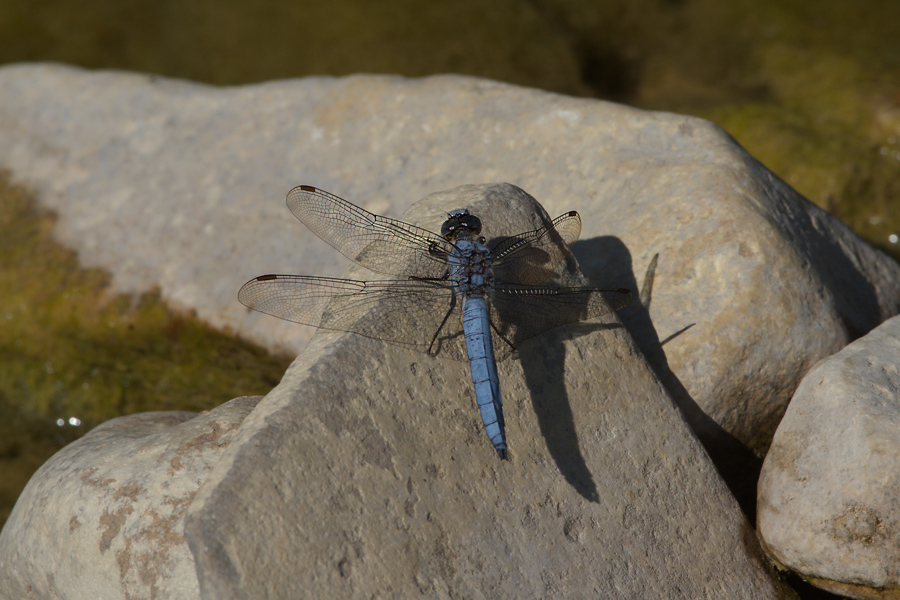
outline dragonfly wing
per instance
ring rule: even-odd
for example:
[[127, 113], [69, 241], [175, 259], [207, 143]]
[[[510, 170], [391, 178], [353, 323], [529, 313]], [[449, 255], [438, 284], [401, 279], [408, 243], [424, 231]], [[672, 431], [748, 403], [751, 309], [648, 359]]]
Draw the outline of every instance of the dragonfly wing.
[[238, 295], [240, 302], [252, 309], [287, 320], [325, 329], [350, 332], [418, 350], [444, 358], [466, 360], [460, 302], [454, 297], [452, 285], [445, 281], [402, 280], [365, 282], [345, 279], [288, 275], [266, 275], [252, 279], [242, 287]]
[[[538, 287], [501, 284], [494, 287], [490, 300], [492, 321], [497, 328], [499, 335], [514, 346], [523, 341], [556, 327], [597, 317], [623, 308], [631, 302], [632, 294], [628, 289], [605, 289], [594, 287]], [[505, 358], [505, 353], [498, 353], [498, 358]]]
[[371, 213], [339, 197], [311, 186], [301, 185], [291, 190], [286, 197], [286, 203], [293, 214], [318, 236], [353, 261], [373, 271], [389, 274], [407, 274], [422, 278], [441, 278], [447, 269], [447, 258], [453, 249], [453, 244], [436, 234], [407, 223]]
[[571, 211], [558, 217], [543, 227], [503, 240], [492, 249], [494, 274], [497, 280], [502, 282], [529, 285], [537, 285], [558, 274], [561, 266], [570, 254], [570, 247], [579, 237], [581, 230], [581, 220], [577, 212]]

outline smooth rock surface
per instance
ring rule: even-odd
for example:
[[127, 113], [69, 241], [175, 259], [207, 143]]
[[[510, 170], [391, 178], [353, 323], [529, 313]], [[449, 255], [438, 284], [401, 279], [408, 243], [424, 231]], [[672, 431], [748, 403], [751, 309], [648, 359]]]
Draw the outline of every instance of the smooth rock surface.
[[[678, 410], [614, 314], [598, 321], [560, 328], [521, 344], [518, 359], [499, 364], [511, 460], [501, 462], [484, 434], [474, 400], [468, 366], [354, 335], [321, 332], [247, 421], [190, 508], [184, 531], [196, 558], [203, 598], [359, 598], [462, 597], [485, 598], [774, 598], [783, 596], [758, 550], [754, 532]], [[449, 210], [463, 206], [492, 218], [486, 238], [534, 229], [541, 211], [529, 198], [506, 186], [468, 186], [428, 197], [411, 208], [403, 219], [434, 228]], [[603, 258], [615, 263], [624, 248], [614, 246]], [[381, 317], [377, 307], [368, 318]]]
[[144, 413], [110, 420], [61, 450], [39, 469], [21, 495], [0, 536], [0, 599], [95, 600], [99, 598], [159, 599], [191, 599], [200, 597], [194, 560], [183, 535], [184, 514], [214, 464], [233, 441], [237, 428], [261, 398], [242, 396], [205, 413], [175, 412]]
[[[312, 333], [244, 309], [235, 300], [236, 290], [249, 278], [268, 272], [339, 275], [347, 262], [298, 223], [283, 206], [285, 193], [298, 183], [314, 184], [378, 213], [396, 216], [425, 194], [467, 183], [508, 180], [534, 195], [555, 215], [574, 208], [583, 214], [584, 231], [574, 251], [592, 284], [638, 289], [654, 255], [660, 254], [649, 311], [632, 311], [623, 316], [630, 331], [713, 455], [736, 440], [764, 450], [794, 389], [810, 366], [900, 310], [900, 267], [785, 185], [746, 153], [724, 131], [706, 121], [679, 115], [647, 112], [599, 101], [571, 98], [468, 77], [443, 76], [417, 80], [380, 76], [306, 79], [232, 88], [219, 88], [119, 72], [92, 72], [55, 65], [17, 65], [0, 68], [0, 166], [36, 189], [43, 203], [60, 213], [59, 236], [88, 265], [110, 269], [117, 289], [138, 292], [158, 285], [169, 303], [195, 311], [204, 320], [275, 348], [299, 350]], [[616, 265], [602, 262], [606, 239], [616, 240], [625, 251]]]
[[857, 598], [900, 598], [900, 360], [900, 317], [895, 317], [816, 366], [802, 381], [779, 427], [763, 466], [759, 487], [759, 532], [772, 556], [779, 562], [830, 591]]

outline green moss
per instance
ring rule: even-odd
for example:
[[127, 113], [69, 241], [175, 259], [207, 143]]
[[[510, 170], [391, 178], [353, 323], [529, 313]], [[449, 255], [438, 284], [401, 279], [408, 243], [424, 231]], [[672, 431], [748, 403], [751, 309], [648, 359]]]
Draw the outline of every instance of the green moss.
[[[653, 108], [684, 111], [713, 120], [730, 132], [752, 155], [811, 200], [845, 221], [861, 236], [900, 260], [900, 244], [889, 242], [890, 234], [900, 234], [900, 103], [895, 74], [900, 71], [900, 3], [870, 3], [865, 8], [837, 0], [814, 2], [800, 0], [757, 2], [751, 7], [734, 4], [723, 16], [721, 7], [711, 8], [709, 0], [690, 2], [694, 9], [709, 8], [717, 15], [718, 33], [709, 31], [699, 20], [688, 19], [677, 37], [691, 41], [684, 50], [661, 42], [669, 51], [665, 56], [647, 55], [648, 71], [667, 72], [668, 86], [647, 82], [634, 93], [639, 104]], [[698, 57], [698, 49], [704, 57], [700, 69], [690, 57]], [[719, 37], [725, 31], [733, 37], [725, 43]]]
[[[270, 357], [264, 350], [210, 329], [189, 316], [176, 314], [167, 309], [156, 291], [134, 299], [108, 292], [109, 275], [97, 269], [81, 270], [73, 253], [52, 241], [53, 216], [39, 211], [24, 189], [10, 185], [7, 176], [0, 176], [0, 389], [0, 470], [0, 520], [5, 520], [19, 492], [35, 469], [59, 448], [101, 422], [117, 416], [152, 410], [179, 410], [198, 411], [210, 409], [238, 395], [264, 394], [277, 384], [290, 361], [287, 357]], [[68, 424], [73, 417], [82, 421], [78, 427]]]

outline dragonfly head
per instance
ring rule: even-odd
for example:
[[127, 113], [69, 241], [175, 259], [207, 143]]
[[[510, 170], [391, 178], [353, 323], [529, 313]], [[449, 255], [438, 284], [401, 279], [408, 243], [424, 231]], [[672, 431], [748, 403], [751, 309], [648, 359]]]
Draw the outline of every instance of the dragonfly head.
[[473, 238], [480, 233], [482, 226], [480, 219], [469, 213], [467, 209], [458, 209], [448, 213], [448, 218], [443, 224], [441, 228], [441, 233], [443, 237], [449, 241], [460, 236], [461, 234], [466, 233], [465, 237], [469, 237]]

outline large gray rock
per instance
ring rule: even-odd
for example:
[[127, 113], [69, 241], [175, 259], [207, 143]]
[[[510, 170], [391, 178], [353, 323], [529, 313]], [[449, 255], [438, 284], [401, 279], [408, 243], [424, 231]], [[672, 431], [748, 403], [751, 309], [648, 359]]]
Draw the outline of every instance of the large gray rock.
[[164, 599], [190, 599], [200, 597], [194, 559], [183, 537], [184, 514], [199, 488], [235, 436], [240, 424], [261, 399], [243, 396], [202, 414], [183, 412], [144, 413], [110, 420], [59, 451], [33, 475], [0, 534], [0, 598], [7, 600], [29, 599], [94, 600], [99, 598]]
[[[347, 263], [293, 219], [282, 203], [286, 191], [301, 182], [322, 187], [378, 213], [396, 215], [425, 194], [467, 183], [508, 180], [533, 194], [555, 215], [574, 208], [584, 215], [583, 241], [573, 248], [589, 278], [596, 284], [636, 288], [655, 254], [659, 254], [652, 305], [623, 315], [627, 327], [714, 455], [736, 440], [764, 450], [797, 383], [810, 366], [900, 310], [900, 268], [776, 178], [716, 126], [699, 119], [562, 96], [467, 77], [445, 76], [416, 80], [388, 77], [315, 78], [225, 89], [117, 72], [92, 72], [54, 65], [19, 65], [0, 68], [0, 165], [37, 190], [43, 203], [60, 213], [58, 236], [88, 265], [110, 269], [116, 289], [139, 292], [159, 285], [167, 302], [193, 311], [208, 322], [276, 348], [299, 350], [312, 333], [245, 310], [235, 300], [235, 292], [248, 278], [269, 272], [339, 275]], [[601, 253], [611, 245], [621, 250], [616, 264], [603, 263]]]
[[[266, 272], [340, 274], [346, 262], [292, 218], [281, 201], [287, 189], [304, 182], [331, 190], [375, 212], [398, 215], [410, 202], [432, 191], [471, 182], [512, 181], [544, 201], [552, 215], [579, 209], [586, 227], [574, 251], [591, 283], [637, 290], [658, 253], [653, 289], [621, 317], [665, 387], [661, 386], [617, 322], [577, 326], [533, 340], [501, 368], [513, 462], [498, 463], [479, 426], [465, 364], [441, 361], [354, 337], [322, 335], [246, 423], [193, 503], [188, 530], [204, 596], [304, 588], [343, 597], [378, 592], [449, 594], [664, 596], [683, 590], [691, 597], [771, 597], [778, 594], [758, 557], [752, 532], [667, 398], [666, 388], [709, 447], [717, 451], [736, 440], [764, 449], [796, 383], [811, 365], [900, 309], [900, 268], [772, 176], [719, 129], [702, 120], [565, 97], [470, 78], [438, 77], [414, 81], [391, 77], [320, 78], [223, 89], [120, 73], [95, 73], [57, 66], [13, 66], [0, 69], [0, 162], [60, 214], [59, 236], [89, 265], [111, 269], [116, 289], [137, 292], [159, 285], [165, 298], [216, 325], [279, 348], [299, 348], [306, 342], [296, 326], [244, 311], [233, 298], [243, 281]], [[488, 207], [497, 228], [526, 229], [510, 210]], [[408, 217], [434, 227], [447, 202]]]
[[791, 402], [764, 463], [760, 479], [758, 521], [760, 534], [773, 558], [823, 588], [856, 598], [900, 598], [900, 366], [900, 317], [895, 317], [815, 367], [804, 379]]
[[[224, 457], [190, 508], [184, 533], [195, 555], [203, 598], [351, 598], [472, 597], [495, 598], [775, 598], [781, 595], [758, 551], [753, 531], [679, 412], [618, 320], [612, 315], [598, 322], [560, 329], [520, 345], [519, 359], [502, 362], [500, 368], [511, 460], [501, 462], [483, 433], [466, 365], [349, 334], [320, 333], [240, 430], [240, 443]], [[467, 186], [425, 198], [404, 215], [405, 220], [436, 229], [450, 209], [465, 207], [477, 215], [493, 217], [483, 233], [490, 239], [536, 228], [543, 210], [531, 199], [510, 186]], [[396, 327], [415, 336], [409, 323], [397, 322]], [[619, 248], [605, 257], [615, 262]], [[381, 318], [377, 306], [368, 318]]]

